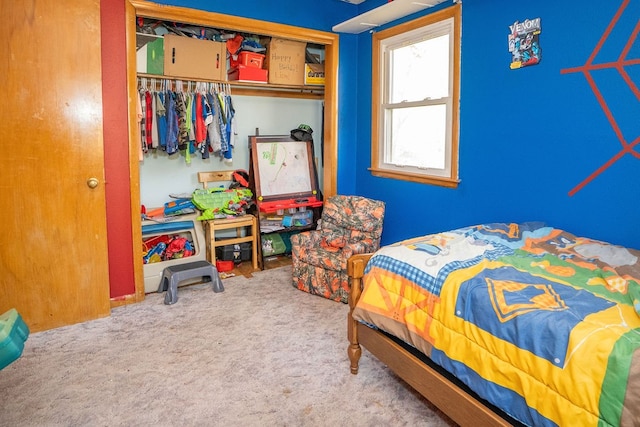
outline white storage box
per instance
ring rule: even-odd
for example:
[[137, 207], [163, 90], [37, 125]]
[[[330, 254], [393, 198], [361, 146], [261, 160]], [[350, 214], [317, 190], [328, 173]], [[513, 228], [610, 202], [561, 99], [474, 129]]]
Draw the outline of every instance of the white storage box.
[[[144, 264], [144, 281], [145, 293], [157, 292], [164, 268], [169, 266], [187, 263], [200, 260], [206, 260], [206, 256], [204, 232], [202, 223], [196, 219], [200, 214], [181, 215], [177, 221], [192, 221], [194, 227], [154, 233], [142, 233], [144, 238], [166, 234], [173, 235], [177, 234], [182, 236], [193, 242], [194, 251], [194, 255], [188, 257], [153, 263], [148, 264]], [[158, 223], [151, 221], [143, 221], [142, 225], [153, 225]], [[202, 282], [197, 278], [190, 280], [191, 284]], [[189, 284], [189, 281], [185, 281], [184, 284]]]

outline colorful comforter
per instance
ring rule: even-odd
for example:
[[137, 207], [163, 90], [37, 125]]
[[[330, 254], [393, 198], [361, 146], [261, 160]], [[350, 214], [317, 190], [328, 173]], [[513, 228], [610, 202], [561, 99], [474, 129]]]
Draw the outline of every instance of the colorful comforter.
[[526, 425], [539, 426], [581, 426], [640, 425], [640, 251], [579, 237], [538, 223], [518, 224], [485, 224], [417, 238], [381, 248], [369, 261], [364, 279], [364, 290], [354, 313], [356, 319], [395, 335], [418, 349], [462, 381], [480, 396]]

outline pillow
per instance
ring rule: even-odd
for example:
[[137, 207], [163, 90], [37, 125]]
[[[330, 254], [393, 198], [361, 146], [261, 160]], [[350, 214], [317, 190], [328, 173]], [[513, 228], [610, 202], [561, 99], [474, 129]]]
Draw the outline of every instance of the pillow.
[[343, 230], [333, 230], [327, 231], [325, 230], [322, 235], [321, 246], [325, 248], [329, 247], [336, 248], [341, 248], [345, 247], [347, 243], [346, 232]]

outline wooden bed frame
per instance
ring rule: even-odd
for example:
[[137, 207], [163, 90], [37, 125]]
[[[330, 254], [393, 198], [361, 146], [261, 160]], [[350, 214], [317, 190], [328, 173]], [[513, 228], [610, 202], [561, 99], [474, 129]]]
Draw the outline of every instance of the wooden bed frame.
[[362, 279], [365, 267], [372, 254], [364, 254], [351, 257], [348, 261], [347, 272], [350, 278], [351, 291], [349, 296], [348, 335], [349, 342], [348, 351], [352, 374], [358, 374], [358, 365], [362, 352], [361, 346], [365, 347], [368, 351], [386, 365], [398, 376], [406, 382], [460, 426], [488, 427], [501, 426], [512, 426], [512, 422], [508, 421], [484, 403], [473, 396], [461, 386], [457, 384], [436, 368], [429, 365], [386, 334], [371, 328], [353, 319], [352, 313], [360, 297], [362, 289]]

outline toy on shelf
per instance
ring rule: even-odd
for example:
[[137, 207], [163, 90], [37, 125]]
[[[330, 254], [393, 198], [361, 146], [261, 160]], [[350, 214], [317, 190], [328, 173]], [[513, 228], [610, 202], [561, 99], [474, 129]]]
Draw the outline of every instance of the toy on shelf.
[[194, 191], [192, 199], [193, 203], [202, 213], [198, 220], [207, 220], [225, 218], [241, 215], [244, 215], [253, 204], [253, 194], [251, 190], [244, 188], [225, 189], [221, 187], [198, 189]]
[[141, 210], [142, 218], [151, 220], [160, 221], [162, 217], [175, 217], [186, 214], [195, 213], [195, 206], [191, 199], [182, 198], [173, 201], [167, 202], [161, 207], [155, 208], [148, 211], [143, 204]]

